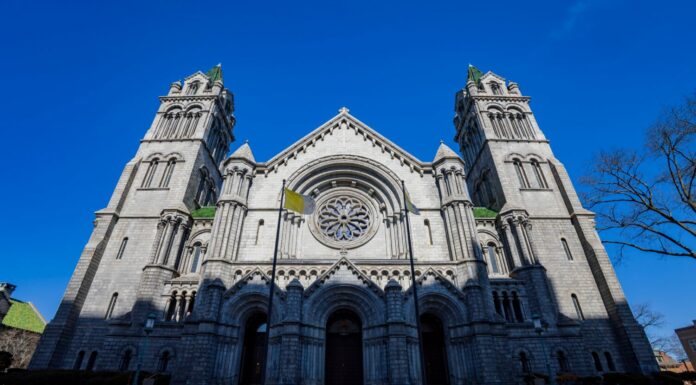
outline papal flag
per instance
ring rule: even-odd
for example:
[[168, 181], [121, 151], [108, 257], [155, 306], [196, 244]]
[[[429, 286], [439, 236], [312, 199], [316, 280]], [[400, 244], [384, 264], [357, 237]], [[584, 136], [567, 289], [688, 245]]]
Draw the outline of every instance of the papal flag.
[[409, 195], [408, 192], [405, 192], [406, 209], [413, 214], [417, 215], [421, 214], [418, 208], [413, 204]]
[[314, 211], [315, 207], [315, 203], [314, 199], [308, 196], [300, 194], [289, 189], [285, 187], [285, 200], [283, 206], [284, 208], [298, 213], [305, 214], [310, 214]]

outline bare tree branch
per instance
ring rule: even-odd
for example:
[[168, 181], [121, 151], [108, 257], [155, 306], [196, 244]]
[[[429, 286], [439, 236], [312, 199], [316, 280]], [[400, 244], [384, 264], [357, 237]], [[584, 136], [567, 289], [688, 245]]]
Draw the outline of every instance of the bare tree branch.
[[648, 129], [645, 147], [639, 151], [622, 149], [602, 152], [594, 159], [592, 171], [581, 180], [588, 189], [583, 196], [585, 203], [597, 213], [597, 229], [602, 232], [605, 243], [619, 245], [620, 257], [626, 249], [667, 256], [696, 258], [696, 124], [696, 94], [679, 106], [668, 110]]

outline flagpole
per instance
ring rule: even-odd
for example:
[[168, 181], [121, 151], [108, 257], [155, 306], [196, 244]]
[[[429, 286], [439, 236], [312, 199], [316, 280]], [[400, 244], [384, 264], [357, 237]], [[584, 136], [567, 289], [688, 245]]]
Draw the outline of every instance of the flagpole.
[[421, 341], [421, 329], [420, 314], [418, 302], [417, 287], [417, 283], [416, 279], [414, 261], [411, 235], [409, 213], [406, 195], [405, 184], [403, 180], [401, 180], [405, 215], [406, 221], [406, 228], [408, 243], [410, 266], [412, 281], [412, 288], [414, 300], [415, 316], [416, 320], [417, 338], [419, 349], [419, 354], [422, 380], [421, 381], [422, 384], [426, 384], [426, 372], [423, 349]]
[[275, 277], [280, 233], [280, 227], [284, 202], [286, 180], [283, 178], [281, 192], [281, 197], [278, 210], [278, 220], [277, 225], [274, 251], [272, 264], [271, 277], [267, 309], [266, 345], [264, 349], [264, 359], [262, 363], [261, 380], [261, 384], [266, 384], [266, 371], [268, 358], [268, 354], [270, 342], [271, 321], [272, 311], [272, 305], [274, 294]]

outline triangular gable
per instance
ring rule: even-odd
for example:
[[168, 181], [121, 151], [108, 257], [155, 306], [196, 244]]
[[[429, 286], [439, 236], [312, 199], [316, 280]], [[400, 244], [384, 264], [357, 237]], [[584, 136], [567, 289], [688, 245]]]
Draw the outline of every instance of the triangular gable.
[[[259, 277], [263, 281], [265, 286], [271, 281], [270, 277], [263, 272], [260, 268], [256, 267], [241, 278], [225, 292], [224, 297], [228, 297], [240, 291], [245, 286], [249, 284], [255, 277]], [[275, 284], [276, 295], [280, 295], [283, 299], [285, 296], [285, 292], [279, 288], [277, 284]]]
[[[465, 294], [460, 290], [447, 278], [431, 267], [430, 266], [421, 276], [416, 279], [416, 283], [421, 286], [428, 277], [432, 277], [433, 278], [455, 295], [463, 300], [465, 298]], [[412, 291], [412, 287], [409, 287], [405, 294], [407, 297], [411, 295]]]
[[202, 72], [200, 71], [196, 71], [196, 72], [186, 77], [185, 78], [185, 82], [188, 82], [196, 77], [203, 81], [207, 82], [210, 80], [208, 76]]
[[384, 295], [384, 291], [349, 260], [345, 257], [344, 256], [328, 269], [311, 284], [304, 292], [305, 296], [308, 296], [328, 282], [335, 273], [339, 271], [342, 266], [344, 266], [355, 275], [357, 279], [367, 286], [371, 290], [380, 297]]
[[266, 162], [260, 165], [266, 167], [266, 172], [277, 171], [278, 167], [286, 164], [291, 160], [328, 134], [338, 129], [344, 129], [353, 130], [363, 137], [394, 157], [401, 161], [401, 164], [412, 169], [411, 170], [422, 174], [424, 169], [430, 168], [430, 163], [423, 162], [350, 114], [346, 108], [342, 108], [338, 114], [291, 145]]
[[490, 78], [494, 78], [500, 81], [505, 85], [506, 79], [490, 71], [489, 70], [486, 74], [481, 77], [481, 81], [484, 81]]

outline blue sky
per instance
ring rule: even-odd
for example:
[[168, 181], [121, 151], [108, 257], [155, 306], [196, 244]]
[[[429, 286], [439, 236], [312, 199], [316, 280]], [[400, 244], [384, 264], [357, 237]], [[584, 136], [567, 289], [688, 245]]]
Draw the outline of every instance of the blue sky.
[[[82, 249], [92, 229], [93, 212], [105, 206], [125, 163], [132, 157], [158, 106], [157, 96], [166, 93], [169, 83], [222, 62], [226, 86], [236, 94], [237, 146], [248, 138], [258, 160], [265, 160], [333, 116], [341, 106], [348, 106], [354, 115], [424, 161], [432, 159], [440, 139], [452, 142], [453, 95], [464, 86], [468, 62], [519, 83], [523, 93], [533, 97], [532, 107], [555, 152], [575, 180], [587, 171], [588, 162], [599, 149], [641, 145], [643, 131], [663, 109], [696, 90], [693, 16], [696, 12], [695, 2], [606, 0], [527, 2], [387, 2], [181, 2], [31, 2], [7, 0], [0, 3], [0, 71], [4, 76], [0, 98], [2, 141], [0, 176], [5, 217], [0, 223], [0, 280], [17, 283], [16, 297], [34, 302], [47, 318], [52, 317]], [[696, 262], [633, 254], [616, 269], [631, 303], [647, 303], [668, 317], [663, 333], [696, 319], [694, 288]]]

